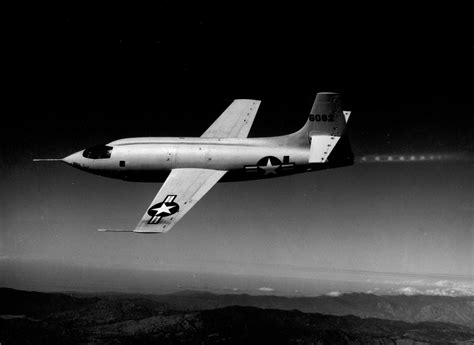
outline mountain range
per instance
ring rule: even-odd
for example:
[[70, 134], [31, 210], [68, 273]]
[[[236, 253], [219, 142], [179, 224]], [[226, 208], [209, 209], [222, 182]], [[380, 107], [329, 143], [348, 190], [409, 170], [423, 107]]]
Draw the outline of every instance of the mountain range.
[[421, 344], [425, 343], [448, 344], [455, 343], [474, 344], [474, 297], [410, 296], [379, 296], [363, 294], [348, 294], [335, 297], [326, 296], [289, 298], [276, 296], [224, 295], [190, 291], [164, 295], [45, 293], [0, 288], [0, 343], [5, 344], [130, 344], [134, 343], [187, 344], [313, 344]]

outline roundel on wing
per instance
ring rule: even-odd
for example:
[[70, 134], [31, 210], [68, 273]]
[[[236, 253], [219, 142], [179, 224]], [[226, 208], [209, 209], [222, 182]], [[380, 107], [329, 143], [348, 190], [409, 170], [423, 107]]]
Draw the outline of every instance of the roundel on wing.
[[179, 211], [179, 206], [177, 203], [173, 202], [161, 202], [151, 206], [148, 210], [148, 214], [152, 217], [158, 216], [163, 217], [169, 216]]

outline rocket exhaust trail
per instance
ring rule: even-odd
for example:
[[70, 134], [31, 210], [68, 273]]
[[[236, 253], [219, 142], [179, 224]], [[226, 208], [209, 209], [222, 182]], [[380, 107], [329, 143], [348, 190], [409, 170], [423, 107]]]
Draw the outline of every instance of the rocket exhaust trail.
[[421, 154], [417, 153], [415, 154], [372, 154], [360, 156], [355, 158], [355, 162], [359, 164], [362, 163], [404, 163], [427, 162], [474, 162], [474, 156], [469, 153], [425, 153]]

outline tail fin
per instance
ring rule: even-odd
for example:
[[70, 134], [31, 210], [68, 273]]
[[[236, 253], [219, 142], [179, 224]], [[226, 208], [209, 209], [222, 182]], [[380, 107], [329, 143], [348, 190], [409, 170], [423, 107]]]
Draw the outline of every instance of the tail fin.
[[[341, 137], [344, 135], [348, 118], [351, 112], [342, 110], [342, 103], [339, 94], [330, 92], [322, 92], [317, 94], [312, 109], [304, 126], [298, 131], [289, 136], [290, 140], [293, 144], [306, 146], [310, 145], [310, 152], [309, 163], [325, 163]], [[349, 148], [348, 152], [352, 155]]]
[[342, 103], [339, 94], [330, 92], [321, 92], [317, 94], [306, 123], [300, 130], [290, 135], [291, 142], [301, 145], [309, 145], [312, 136], [325, 135], [341, 137], [344, 134], [347, 122], [350, 115], [350, 112], [342, 110]]
[[316, 135], [325, 135], [342, 136], [346, 126], [346, 120], [342, 109], [342, 105], [340, 95], [336, 93], [327, 92], [317, 93], [317, 95], [307, 121], [305, 125], [302, 129], [308, 137]]

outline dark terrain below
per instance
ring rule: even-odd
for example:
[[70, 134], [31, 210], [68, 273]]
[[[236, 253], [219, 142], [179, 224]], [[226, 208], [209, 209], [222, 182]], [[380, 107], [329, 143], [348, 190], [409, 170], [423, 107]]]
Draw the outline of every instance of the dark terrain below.
[[1, 345], [14, 344], [211, 344], [443, 344], [474, 344], [474, 297], [408, 296], [380, 296], [361, 294], [350, 294], [334, 297], [289, 298], [272, 296], [220, 295], [206, 293], [188, 292], [166, 295], [134, 295], [126, 294], [87, 295], [31, 292], [0, 288], [0, 341]]

